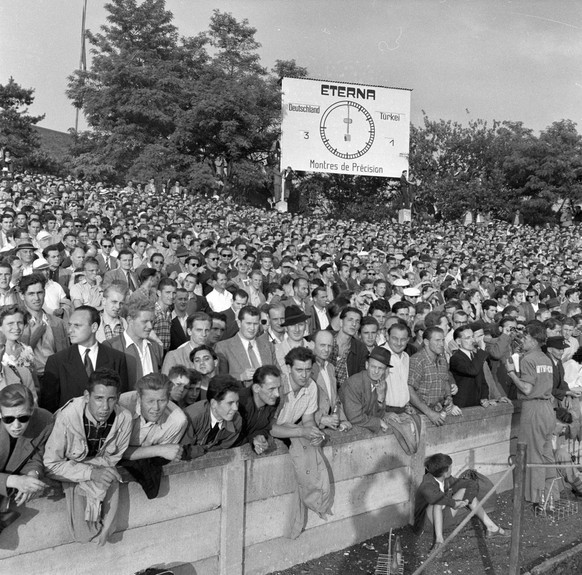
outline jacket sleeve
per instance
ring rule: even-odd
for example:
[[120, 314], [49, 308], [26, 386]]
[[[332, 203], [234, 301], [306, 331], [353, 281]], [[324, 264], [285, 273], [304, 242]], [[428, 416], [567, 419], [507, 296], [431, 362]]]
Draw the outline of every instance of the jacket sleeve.
[[59, 408], [60, 396], [60, 382], [59, 369], [54, 354], [48, 358], [45, 369], [44, 375], [42, 379], [41, 392], [39, 400], [39, 406], [53, 413]]
[[487, 357], [481, 354], [476, 354], [471, 361], [461, 350], [459, 353], [455, 353], [451, 356], [450, 363], [450, 370], [454, 373], [463, 376], [476, 377], [481, 371], [483, 363]]
[[56, 417], [55, 425], [52, 432], [47, 441], [44, 456], [44, 464], [47, 470], [47, 475], [52, 479], [77, 483], [90, 480], [92, 468], [92, 466], [85, 463], [68, 459], [66, 455], [68, 441], [65, 419], [60, 411]]
[[419, 491], [429, 505], [443, 505], [454, 509], [456, 505], [456, 500], [445, 492], [442, 492], [436, 483], [436, 481], [423, 481], [419, 487]]
[[510, 348], [510, 339], [509, 335], [505, 334], [501, 334], [498, 338], [493, 339], [491, 342], [486, 345], [486, 349], [489, 353], [493, 359], [498, 360], [502, 359], [506, 355]]

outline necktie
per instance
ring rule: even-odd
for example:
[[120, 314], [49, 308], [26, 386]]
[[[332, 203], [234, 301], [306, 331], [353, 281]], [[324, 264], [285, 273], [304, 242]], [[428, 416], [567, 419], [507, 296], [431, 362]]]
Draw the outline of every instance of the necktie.
[[131, 276], [131, 272], [127, 271], [129, 272], [126, 272], [128, 285], [130, 291], [133, 292], [135, 291], [135, 285], [133, 281]]
[[249, 342], [248, 346], [248, 350], [249, 358], [251, 362], [252, 368], [256, 370], [257, 369], [261, 366], [260, 362], [254, 350], [253, 349], [252, 343]]
[[107, 257], [105, 259], [105, 267], [106, 271], [110, 271], [111, 267], [110, 266], [110, 259], [111, 258]]
[[220, 424], [217, 422], [211, 429], [208, 435], [206, 440], [206, 444], [209, 444], [213, 442], [217, 435], [220, 429]]
[[90, 357], [89, 358], [90, 349], [86, 349], [84, 359], [84, 366], [88, 377], [90, 377], [94, 370], [93, 367]]

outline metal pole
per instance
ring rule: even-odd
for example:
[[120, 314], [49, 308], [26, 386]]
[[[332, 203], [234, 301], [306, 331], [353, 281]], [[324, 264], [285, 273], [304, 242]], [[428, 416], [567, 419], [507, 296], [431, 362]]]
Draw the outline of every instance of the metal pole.
[[454, 538], [464, 527], [476, 513], [478, 509], [482, 508], [485, 502], [496, 492], [498, 488], [515, 466], [511, 465], [497, 482], [481, 500], [476, 507], [471, 510], [471, 511], [445, 540], [439, 549], [431, 552], [424, 563], [419, 566], [413, 575], [420, 575], [426, 568], [430, 564], [439, 556]]
[[520, 549], [522, 525], [522, 520], [524, 504], [524, 490], [526, 469], [527, 451], [527, 445], [524, 443], [517, 443], [517, 452], [515, 466], [515, 473], [513, 501], [512, 535], [511, 540], [509, 564], [509, 575], [519, 575], [520, 569]]
[[[82, 24], [81, 27], [81, 51], [80, 58], [79, 69], [86, 72], [86, 44], [85, 40], [86, 34], [86, 20], [87, 4], [87, 0], [83, 0]], [[75, 123], [75, 133], [79, 132], [78, 131], [79, 113], [79, 108], [76, 108]]]

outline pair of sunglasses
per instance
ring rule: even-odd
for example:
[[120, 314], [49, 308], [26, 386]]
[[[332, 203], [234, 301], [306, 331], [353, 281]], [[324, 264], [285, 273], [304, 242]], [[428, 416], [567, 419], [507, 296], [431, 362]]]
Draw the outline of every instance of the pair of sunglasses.
[[21, 423], [27, 423], [31, 419], [31, 415], [24, 415], [20, 416], [6, 416], [2, 417], [2, 422], [9, 425], [13, 423], [16, 419], [17, 420]]

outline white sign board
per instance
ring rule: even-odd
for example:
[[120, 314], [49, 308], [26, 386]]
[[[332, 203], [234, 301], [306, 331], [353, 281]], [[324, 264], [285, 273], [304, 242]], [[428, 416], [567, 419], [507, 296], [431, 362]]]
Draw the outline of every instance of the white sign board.
[[403, 170], [408, 170], [410, 119], [410, 90], [310, 79], [282, 78], [282, 108], [281, 169], [291, 168], [296, 171], [325, 172], [399, 178]]

